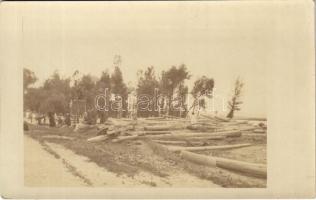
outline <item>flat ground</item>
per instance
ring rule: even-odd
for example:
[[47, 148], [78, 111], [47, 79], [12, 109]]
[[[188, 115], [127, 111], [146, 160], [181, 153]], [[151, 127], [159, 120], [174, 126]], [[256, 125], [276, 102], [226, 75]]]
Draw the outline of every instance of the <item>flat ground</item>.
[[24, 137], [25, 157], [25, 185], [31, 187], [41, 186], [46, 187], [82, 186], [92, 186], [127, 187], [131, 186], [152, 187], [158, 186], [163, 187], [183, 187], [187, 186], [206, 187], [220, 187], [209, 180], [204, 180], [185, 172], [174, 171], [173, 175], [158, 176], [154, 173], [151, 173], [146, 170], [140, 171], [132, 177], [125, 174], [118, 174], [110, 171], [105, 168], [99, 166], [95, 163], [90, 161], [89, 158], [75, 154], [74, 152], [60, 145], [53, 143], [48, 143], [43, 144], [27, 136]]
[[[205, 167], [187, 161], [182, 159], [175, 153], [169, 152], [157, 147], [156, 143], [146, 139], [132, 140], [119, 143], [114, 143], [108, 140], [95, 143], [88, 143], [87, 139], [97, 135], [97, 130], [93, 128], [80, 132], [76, 132], [71, 128], [50, 128], [46, 126], [31, 126], [29, 131], [25, 131], [25, 186], [78, 186], [135, 187], [238, 187], [266, 187], [266, 179], [256, 178], [218, 168]], [[223, 141], [210, 141], [209, 145], [214, 145], [246, 143], [252, 142], [253, 146], [238, 149], [219, 151], [204, 151], [199, 153], [207, 155], [212, 155], [255, 163], [266, 163], [266, 139], [261, 137], [242, 136], [238, 138], [233, 138]], [[188, 130], [183, 130], [179, 132], [184, 132]]]

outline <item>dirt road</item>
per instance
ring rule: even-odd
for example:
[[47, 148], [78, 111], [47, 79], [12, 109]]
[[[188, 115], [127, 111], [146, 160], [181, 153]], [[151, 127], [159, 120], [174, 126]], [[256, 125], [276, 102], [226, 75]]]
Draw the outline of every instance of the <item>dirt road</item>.
[[62, 160], [57, 159], [52, 155], [45, 151], [40, 143], [34, 140], [29, 137], [25, 136], [24, 139], [24, 182], [26, 186], [32, 186], [36, 187], [40, 186], [47, 187], [70, 186], [83, 186], [88, 185], [84, 181], [77, 177], [71, 174], [67, 168], [61, 161]]
[[116, 174], [105, 169], [92, 162], [86, 157], [80, 156], [58, 144], [52, 143], [40, 143], [33, 139], [27, 136], [24, 137], [25, 161], [25, 186], [48, 186], [52, 187], [75, 186], [84, 186], [127, 187], [183, 187], [187, 186], [206, 187], [220, 187], [208, 180], [204, 180], [186, 173], [175, 173], [166, 177], [162, 177], [143, 171], [132, 177]]

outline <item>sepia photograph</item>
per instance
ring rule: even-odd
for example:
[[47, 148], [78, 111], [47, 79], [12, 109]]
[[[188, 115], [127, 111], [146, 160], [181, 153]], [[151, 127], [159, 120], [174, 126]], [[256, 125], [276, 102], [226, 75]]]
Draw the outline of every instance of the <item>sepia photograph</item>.
[[37, 2], [5, 2], [0, 4], [1, 43], [7, 50], [3, 49], [1, 76], [1, 162], [0, 166], [2, 194], [7, 198], [188, 198], [228, 198], [310, 197], [315, 195], [315, 62], [313, 1], [283, 1], [139, 1], [61, 2], [57, 1]]
[[[94, 7], [94, 15], [86, 15], [84, 10], [78, 10], [74, 4], [53, 3], [48, 5], [26, 5], [22, 18], [23, 78], [24, 152], [25, 186], [65, 186], [112, 187], [116, 186], [137, 187], [196, 187], [265, 188], [267, 179], [266, 154], [268, 121], [266, 115], [266, 75], [263, 60], [265, 56], [263, 40], [258, 41], [257, 37], [264, 37], [264, 30], [257, 31], [255, 23], [241, 24], [226, 18], [219, 13], [216, 17], [202, 5], [199, 12], [186, 13], [181, 7], [136, 6], [131, 8], [122, 7], [121, 13], [115, 12], [118, 7], [110, 3], [100, 3], [100, 7]], [[134, 15], [143, 9], [143, 15]], [[172, 14], [178, 10], [178, 15]], [[245, 20], [242, 15], [239, 20]]]

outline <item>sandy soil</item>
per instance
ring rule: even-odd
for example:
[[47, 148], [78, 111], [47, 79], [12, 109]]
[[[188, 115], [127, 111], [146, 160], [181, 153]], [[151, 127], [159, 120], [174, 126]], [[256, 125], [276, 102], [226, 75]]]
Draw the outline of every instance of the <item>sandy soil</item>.
[[132, 186], [151, 187], [184, 187], [188, 186], [205, 187], [220, 187], [208, 180], [204, 180], [186, 173], [174, 171], [172, 175], [162, 177], [143, 171], [132, 177], [128, 177], [127, 175], [119, 175], [109, 171], [104, 168], [100, 167], [95, 163], [90, 161], [87, 157], [80, 156], [58, 144], [48, 142], [44, 145], [34, 140], [27, 136], [25, 136], [25, 184], [28, 186], [87, 186], [128, 187]]
[[52, 155], [45, 151], [40, 143], [34, 140], [27, 136], [24, 136], [24, 148], [25, 152], [24, 161], [24, 181], [26, 186], [40, 186], [47, 187], [70, 186], [83, 186], [88, 185], [84, 181], [70, 173], [68, 168], [60, 161], [62, 160], [57, 159]]

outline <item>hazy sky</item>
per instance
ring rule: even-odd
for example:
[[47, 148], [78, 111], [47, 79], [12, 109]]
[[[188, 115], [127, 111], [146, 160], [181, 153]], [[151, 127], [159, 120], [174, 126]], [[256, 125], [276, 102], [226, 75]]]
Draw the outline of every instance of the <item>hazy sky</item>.
[[245, 83], [241, 115], [266, 116], [266, 70], [270, 51], [273, 47], [272, 39], [275, 28], [274, 21], [275, 13], [266, 8], [266, 4], [259, 6], [255, 3], [243, 2], [244, 6], [236, 6], [238, 2], [143, 2], [98, 2], [90, 3], [82, 2], [20, 3], [25, 5], [20, 7], [21, 33], [21, 65], [35, 72], [41, 83], [57, 70], [64, 76], [71, 76], [75, 70], [97, 76], [105, 69], [112, 70], [114, 55], [119, 54], [123, 58], [121, 67], [125, 82], [131, 82], [136, 84], [136, 73], [138, 69], [144, 69], [149, 66], [154, 66], [157, 74], [173, 65], [185, 64], [188, 68], [192, 75], [189, 85], [200, 76], [204, 75], [215, 78], [216, 92], [224, 98], [230, 98], [235, 79], [239, 76]]

